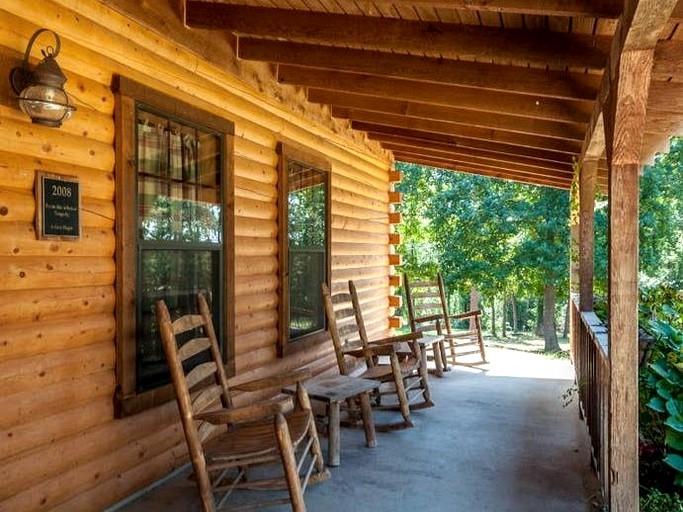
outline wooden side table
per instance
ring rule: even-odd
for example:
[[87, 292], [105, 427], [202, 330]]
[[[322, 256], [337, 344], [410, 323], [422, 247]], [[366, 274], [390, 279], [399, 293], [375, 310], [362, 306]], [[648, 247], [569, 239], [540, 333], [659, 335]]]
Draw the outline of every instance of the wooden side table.
[[[340, 405], [348, 399], [355, 397], [359, 399], [367, 446], [376, 447], [376, 436], [374, 422], [370, 405], [369, 392], [378, 387], [378, 382], [368, 379], [344, 375], [320, 375], [303, 382], [310, 398], [325, 403], [328, 417], [328, 458], [327, 465], [332, 466], [340, 466]], [[289, 393], [295, 393], [295, 386], [289, 386], [283, 390]]]

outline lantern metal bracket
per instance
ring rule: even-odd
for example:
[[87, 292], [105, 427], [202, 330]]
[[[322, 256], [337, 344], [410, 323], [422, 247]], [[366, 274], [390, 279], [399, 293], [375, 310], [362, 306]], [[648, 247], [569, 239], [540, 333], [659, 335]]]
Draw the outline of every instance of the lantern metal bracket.
[[51, 30], [46, 28], [41, 28], [32, 35], [27, 45], [22, 64], [22, 66], [13, 68], [10, 73], [10, 81], [13, 89], [16, 94], [20, 94], [23, 89], [32, 82], [33, 73], [30, 69], [29, 64], [29, 60], [32, 48], [35, 41], [39, 35], [45, 32], [50, 32], [55, 38], [56, 47], [48, 46], [41, 51], [44, 58], [56, 59], [59, 54], [61, 47], [61, 41], [58, 34]]

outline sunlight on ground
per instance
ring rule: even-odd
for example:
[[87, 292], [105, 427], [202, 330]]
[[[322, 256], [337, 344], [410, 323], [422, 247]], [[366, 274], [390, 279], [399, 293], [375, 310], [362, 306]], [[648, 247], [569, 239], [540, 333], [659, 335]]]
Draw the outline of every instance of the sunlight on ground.
[[483, 369], [487, 376], [502, 377], [500, 376], [543, 379], [560, 379], [573, 380], [573, 369], [569, 359], [559, 359], [544, 355], [515, 350], [509, 350], [491, 347], [487, 347], [487, 357], [489, 364], [478, 369], [458, 368], [467, 371], [479, 372]]

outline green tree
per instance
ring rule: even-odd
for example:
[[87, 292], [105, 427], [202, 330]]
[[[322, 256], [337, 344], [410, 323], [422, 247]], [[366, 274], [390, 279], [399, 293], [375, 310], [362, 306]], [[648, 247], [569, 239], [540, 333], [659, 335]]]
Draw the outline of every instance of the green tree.
[[683, 137], [676, 137], [671, 140], [669, 152], [658, 156], [652, 166], [646, 166], [640, 181], [640, 199], [639, 208], [640, 238], [639, 249], [641, 281], [645, 285], [662, 284], [672, 285], [679, 288], [683, 286]]
[[402, 257], [402, 267], [404, 272], [417, 279], [433, 277], [438, 270], [439, 263], [430, 231], [431, 221], [427, 210], [434, 194], [434, 186], [431, 179], [432, 175], [428, 168], [414, 164], [399, 163], [396, 168], [403, 172], [403, 179], [397, 187], [398, 191], [402, 192], [404, 198], [401, 208], [403, 218], [398, 230], [402, 237], [402, 242], [397, 251]]
[[531, 286], [543, 294], [543, 332], [546, 350], [551, 351], [561, 350], [557, 339], [555, 319], [556, 299], [558, 292], [564, 296], [568, 290], [569, 246], [569, 195], [567, 191], [550, 188], [536, 187], [525, 187], [526, 204], [520, 224], [520, 228], [523, 232], [523, 241], [518, 248], [516, 263], [524, 272]]

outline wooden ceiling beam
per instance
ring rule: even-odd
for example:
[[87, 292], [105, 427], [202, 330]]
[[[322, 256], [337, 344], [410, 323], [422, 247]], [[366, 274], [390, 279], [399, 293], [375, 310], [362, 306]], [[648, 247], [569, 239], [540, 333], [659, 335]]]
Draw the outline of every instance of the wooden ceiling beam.
[[645, 129], [646, 137], [650, 134], [655, 134], [669, 136], [672, 134], [679, 134], [683, 133], [683, 113], [675, 113], [652, 110], [648, 109], [645, 124]]
[[504, 29], [494, 27], [406, 20], [395, 18], [313, 12], [293, 9], [280, 9], [187, 0], [185, 4], [185, 24], [192, 28], [208, 28], [228, 30], [237, 33], [272, 38], [282, 38], [303, 42], [344, 46], [350, 45], [365, 46], [393, 51], [406, 52], [431, 50], [444, 56], [470, 60], [496, 61], [500, 63], [529, 62], [556, 69], [579, 68], [603, 70], [608, 54], [610, 38], [605, 36], [519, 29]]
[[675, 20], [683, 20], [683, 0], [679, 0], [675, 7], [674, 7], [673, 11], [671, 15], [671, 18]]
[[327, 71], [280, 64], [278, 68], [278, 79], [280, 83], [306, 86], [313, 88], [341, 91], [357, 94], [398, 99], [436, 105], [441, 105], [477, 111], [512, 115], [558, 122], [575, 123], [585, 123], [589, 119], [592, 108], [592, 101], [571, 101], [548, 98], [537, 98], [512, 93], [487, 91], [466, 87], [420, 82], [416, 81], [334, 71]]
[[386, 144], [385, 148], [391, 150], [394, 155], [406, 154], [407, 153], [426, 157], [456, 161], [468, 165], [506, 171], [513, 171], [525, 174], [531, 177], [538, 176], [553, 178], [558, 178], [571, 181], [574, 172], [555, 170], [519, 165], [508, 161], [488, 160], [460, 154], [443, 152], [429, 149], [409, 147], [398, 144]]
[[503, 162], [518, 165], [523, 165], [531, 168], [542, 169], [553, 172], [573, 173], [572, 164], [567, 162], [563, 163], [555, 162], [506, 153], [500, 153], [472, 148], [429, 141], [425, 141], [401, 136], [376, 134], [372, 138], [380, 143], [383, 147], [393, 150], [397, 148], [431, 151], [435, 153], [455, 155], [465, 158], [486, 161]]
[[496, 91], [571, 100], [595, 100], [600, 83], [601, 75], [493, 65], [487, 63], [460, 61], [378, 51], [362, 50], [260, 39], [245, 37], [239, 37], [237, 53], [241, 59], [351, 72], [463, 86]]
[[648, 108], [654, 110], [663, 111], [673, 113], [683, 114], [683, 83], [679, 82], [672, 82], [658, 81], [652, 80], [650, 84], [648, 100]]
[[571, 181], [544, 178], [542, 177], [531, 177], [526, 175], [513, 172], [505, 172], [493, 169], [483, 167], [471, 166], [450, 160], [433, 158], [433, 159], [408, 153], [404, 153], [396, 156], [396, 160], [426, 166], [470, 174], [499, 179], [503, 179], [538, 186], [547, 186], [565, 189], [569, 189], [571, 185]]
[[578, 154], [581, 149], [581, 143], [577, 141], [569, 141], [539, 136], [515, 133], [455, 124], [441, 121], [433, 121], [396, 115], [362, 111], [350, 111], [344, 117], [352, 120], [352, 129], [355, 122], [360, 122], [398, 128], [404, 128], [431, 133], [437, 133], [468, 138], [505, 143], [511, 145], [540, 149], [551, 148], [555, 151], [570, 154]]
[[307, 98], [311, 102], [331, 105], [332, 115], [336, 117], [349, 117], [347, 113], [349, 109], [398, 115], [403, 115], [423, 119], [448, 122], [462, 125], [534, 135], [538, 135], [565, 140], [582, 141], [585, 133], [585, 124], [556, 123], [552, 121], [533, 119], [507, 115], [473, 111], [445, 106], [441, 106], [383, 98], [358, 95], [336, 91], [309, 89]]
[[679, 77], [683, 76], [683, 41], [679, 40], [666, 40], [658, 42], [655, 48], [655, 59], [653, 71], [653, 78], [657, 78], [661, 77], [667, 79], [671, 77]]
[[395, 6], [412, 8], [417, 7], [469, 10], [490, 12], [572, 17], [577, 16], [616, 19], [619, 15], [623, 5], [623, 1], [617, 0], [596, 1], [592, 0], [553, 0], [549, 1], [531, 0], [444, 0], [440, 1], [424, 0], [375, 0], [374, 3], [380, 5]]
[[353, 122], [353, 128], [367, 132], [368, 139], [381, 141], [388, 136], [397, 136], [412, 139], [426, 145], [432, 143], [444, 144], [461, 148], [468, 148], [506, 155], [513, 155], [528, 158], [532, 158], [549, 162], [566, 163], [572, 164], [573, 155], [554, 151], [550, 149], [538, 149], [528, 148], [502, 143], [443, 134], [426, 132], [417, 130], [384, 126], [369, 123]]

